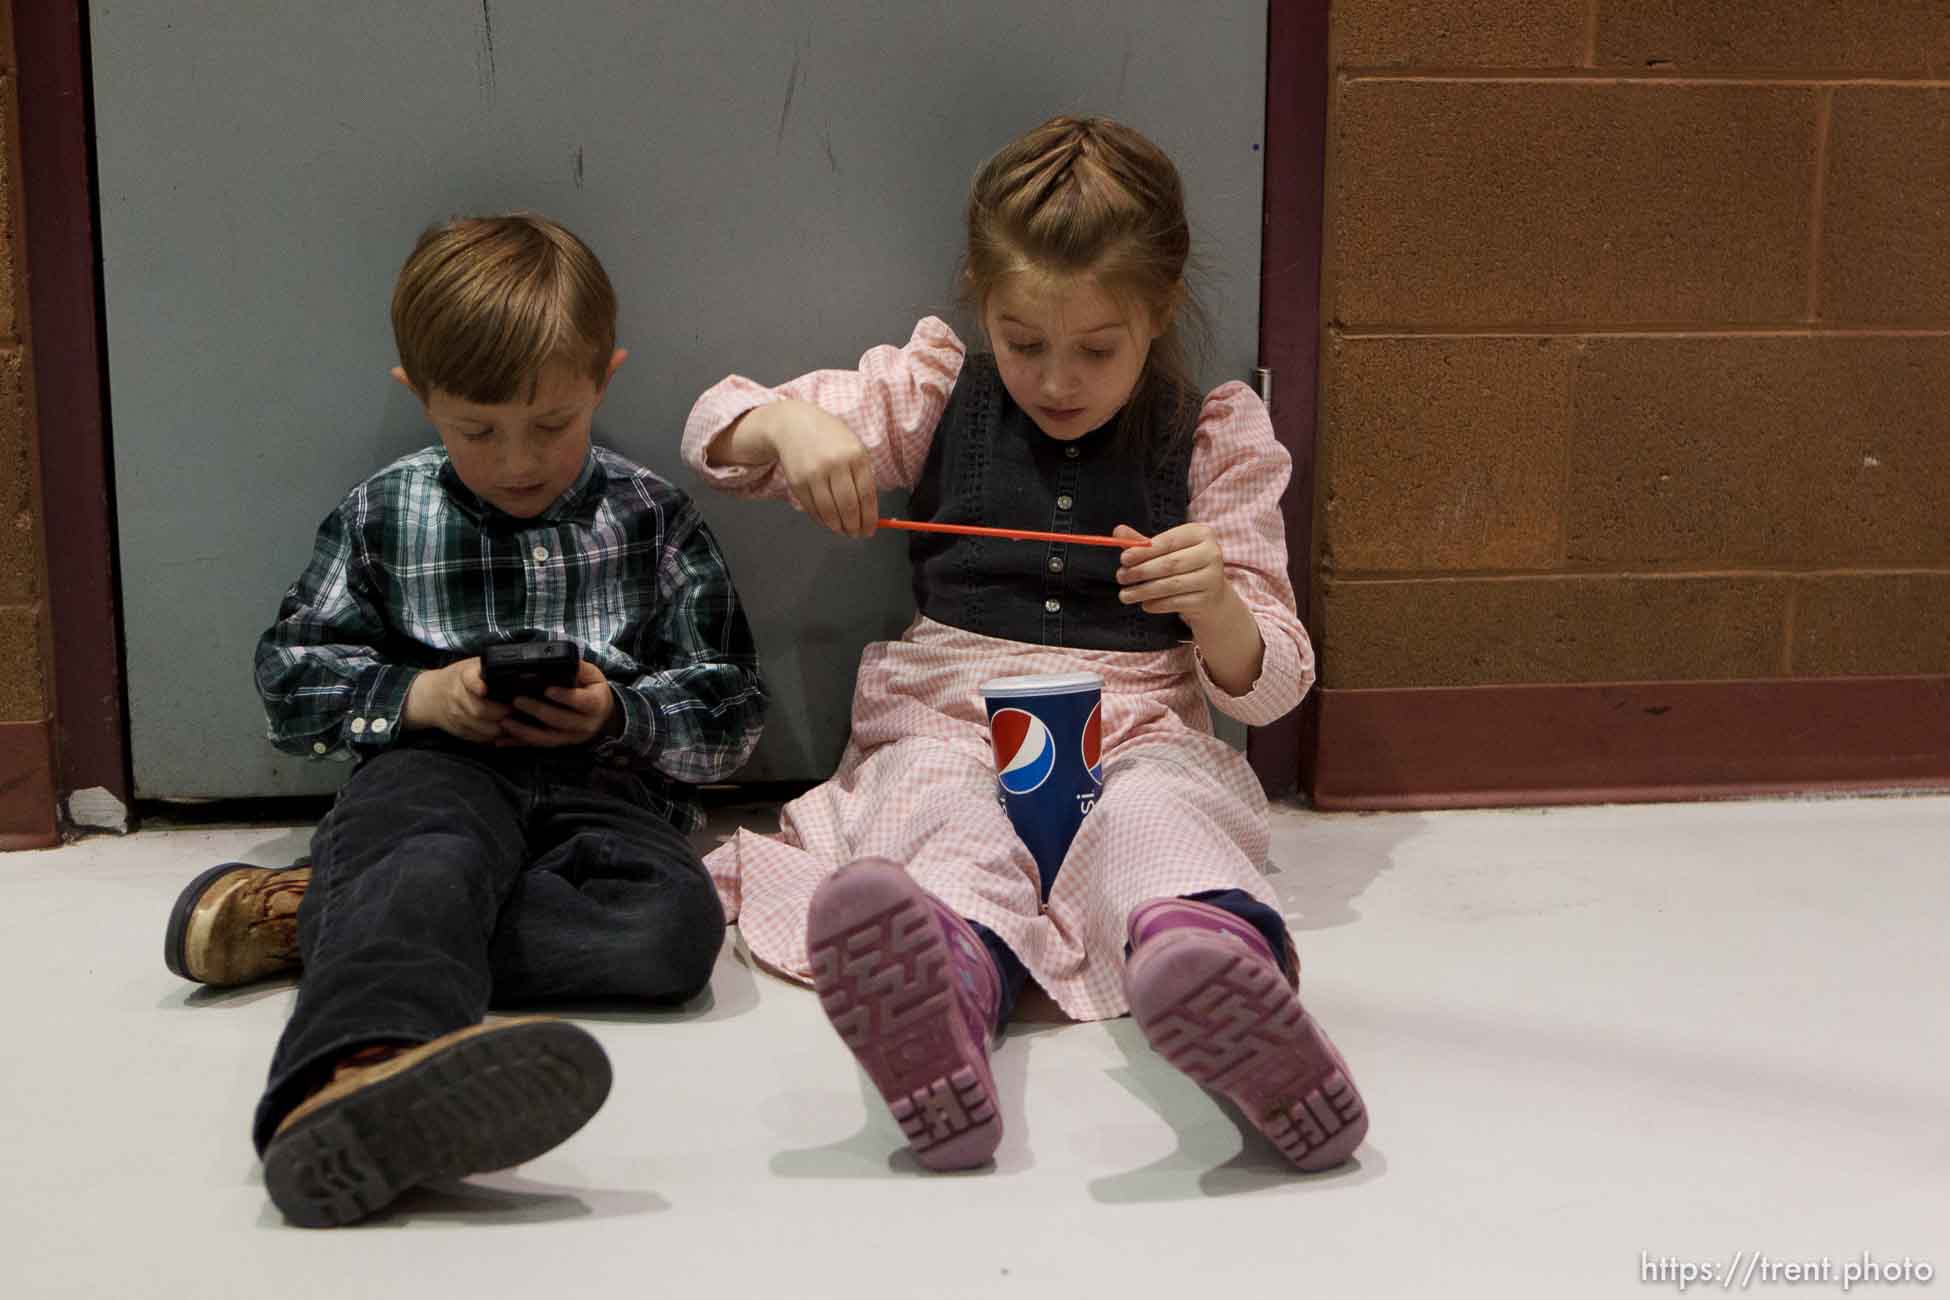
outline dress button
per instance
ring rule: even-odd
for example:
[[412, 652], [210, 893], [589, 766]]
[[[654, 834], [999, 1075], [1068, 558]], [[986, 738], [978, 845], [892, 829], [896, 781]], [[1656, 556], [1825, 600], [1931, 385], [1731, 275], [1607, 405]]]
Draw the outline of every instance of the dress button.
[[1080, 453], [1078, 448], [1073, 445], [1065, 447], [1065, 457], [1072, 459], [1076, 459]]
[[532, 549], [531, 555], [535, 562], [540, 563], [545, 562], [549, 557], [549, 553], [545, 547], [538, 545]]
[[360, 735], [365, 732], [367, 724], [365, 718], [355, 718], [351, 721], [349, 729], [355, 735]]
[[1061, 510], [1068, 511], [1073, 507], [1074, 501], [1073, 497], [1068, 494], [1058, 495], [1056, 502], [1057, 507]]
[[323, 755], [328, 752], [328, 747], [323, 741], [318, 741], [313, 744], [312, 748], [314, 753]]
[[1048, 567], [1051, 573], [1059, 573], [1063, 572], [1065, 565], [1064, 560], [1060, 557], [1051, 557], [1048, 562]]
[[1046, 600], [1044, 607], [1047, 613], [1054, 614], [1059, 613], [1061, 609], [1061, 602], [1054, 598]]
[[379, 734], [385, 733], [389, 727], [389, 719], [383, 718], [374, 719], [371, 724], [372, 733]]

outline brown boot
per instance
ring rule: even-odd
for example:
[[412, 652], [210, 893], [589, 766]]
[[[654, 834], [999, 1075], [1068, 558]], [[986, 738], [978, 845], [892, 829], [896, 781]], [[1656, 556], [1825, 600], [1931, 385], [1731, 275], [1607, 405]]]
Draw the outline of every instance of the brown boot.
[[312, 876], [309, 864], [280, 869], [226, 863], [203, 872], [179, 893], [166, 930], [165, 959], [168, 968], [180, 977], [213, 986], [234, 986], [297, 970], [300, 964], [297, 931], [297, 910]]
[[338, 1226], [372, 1214], [412, 1186], [508, 1167], [537, 1157], [572, 1136], [600, 1108], [610, 1089], [612, 1070], [595, 1038], [573, 1024], [544, 1018], [525, 1018], [478, 1025], [411, 1048], [368, 1046], [341, 1058], [330, 1081], [284, 1116], [264, 1154], [264, 1180], [272, 1200], [292, 1223], [308, 1227]]

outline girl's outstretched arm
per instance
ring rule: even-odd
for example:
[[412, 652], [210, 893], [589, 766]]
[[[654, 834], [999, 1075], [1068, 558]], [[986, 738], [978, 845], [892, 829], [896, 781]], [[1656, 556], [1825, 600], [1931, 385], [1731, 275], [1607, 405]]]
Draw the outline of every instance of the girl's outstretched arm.
[[[734, 374], [700, 396], [686, 423], [682, 458], [712, 486], [735, 495], [788, 500], [840, 532], [871, 532], [871, 518], [862, 519], [861, 498], [875, 488], [911, 487], [925, 463], [934, 432], [960, 370], [966, 350], [947, 324], [931, 317], [920, 321], [905, 347], [880, 346], [864, 354], [857, 369], [816, 371], [773, 389]], [[862, 482], [835, 426], [850, 431], [864, 451], [871, 482]], [[845, 508], [850, 486], [853, 509]], [[752, 419], [747, 415], [777, 405]]]

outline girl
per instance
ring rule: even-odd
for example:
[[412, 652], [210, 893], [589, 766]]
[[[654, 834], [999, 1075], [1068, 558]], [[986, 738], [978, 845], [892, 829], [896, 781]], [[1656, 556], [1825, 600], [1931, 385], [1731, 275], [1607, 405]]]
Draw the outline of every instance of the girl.
[[[1302, 1170], [1341, 1163], [1363, 1139], [1368, 1118], [1343, 1061], [1297, 999], [1297, 958], [1260, 867], [1268, 848], [1265, 798], [1242, 756], [1213, 736], [1206, 699], [1247, 724], [1267, 724], [1295, 706], [1313, 679], [1312, 647], [1294, 611], [1279, 504], [1290, 464], [1255, 393], [1232, 382], [1197, 400], [1182, 341], [1189, 234], [1177, 170], [1156, 145], [1114, 121], [1054, 118], [1006, 147], [979, 171], [969, 194], [962, 290], [994, 352], [972, 355], [941, 320], [923, 319], [905, 346], [870, 350], [855, 371], [819, 371], [772, 390], [734, 375], [702, 395], [686, 423], [684, 458], [713, 485], [737, 495], [783, 498], [851, 538], [874, 533], [881, 486], [909, 488], [914, 519], [1130, 538], [1129, 550], [915, 533], [910, 548], [918, 615], [900, 641], [869, 646], [858, 671], [850, 742], [833, 779], [784, 807], [777, 838], [741, 832], [705, 860], [754, 954], [775, 968], [813, 981], [828, 1015], [893, 1111], [923, 1165], [956, 1170], [988, 1161], [1002, 1133], [986, 1051], [1029, 974], [1075, 1019], [1111, 1018], [1131, 1009], [1152, 1045], [1189, 1076], [1227, 1095]], [[1044, 898], [1035, 864], [999, 805], [979, 683], [994, 676], [1079, 671], [1102, 676], [1103, 789]]]

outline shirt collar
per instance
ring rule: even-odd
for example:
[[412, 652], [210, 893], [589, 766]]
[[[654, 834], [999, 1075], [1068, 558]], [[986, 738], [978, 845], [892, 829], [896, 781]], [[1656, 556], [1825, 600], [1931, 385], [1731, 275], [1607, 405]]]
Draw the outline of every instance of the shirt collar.
[[516, 529], [586, 517], [607, 486], [607, 476], [592, 445], [578, 475], [569, 487], [544, 510], [532, 518], [516, 518], [482, 500], [463, 483], [443, 448], [437, 477], [453, 501], [474, 523], [484, 526], [499, 525]]

